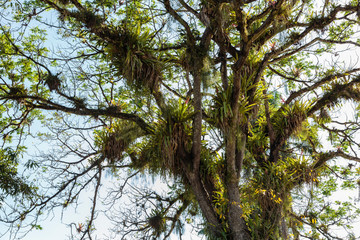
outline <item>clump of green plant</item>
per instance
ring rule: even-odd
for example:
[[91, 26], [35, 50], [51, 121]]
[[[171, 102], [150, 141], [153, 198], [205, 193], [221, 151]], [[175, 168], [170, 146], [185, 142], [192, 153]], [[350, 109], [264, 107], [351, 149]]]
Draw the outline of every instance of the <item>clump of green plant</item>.
[[128, 121], [120, 120], [114, 122], [108, 127], [100, 131], [95, 131], [95, 143], [99, 148], [104, 157], [108, 160], [111, 165], [123, 159], [124, 153], [135, 140], [145, 134], [135, 123]]

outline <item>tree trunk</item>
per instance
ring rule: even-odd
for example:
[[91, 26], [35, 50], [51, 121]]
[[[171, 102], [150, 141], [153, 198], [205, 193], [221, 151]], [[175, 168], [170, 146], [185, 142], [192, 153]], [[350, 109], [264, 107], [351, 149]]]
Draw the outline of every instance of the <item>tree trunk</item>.
[[289, 234], [288, 233], [288, 229], [285, 218], [283, 217], [282, 216], [281, 222], [281, 226], [280, 231], [281, 229], [281, 235], [284, 240], [288, 239]]
[[220, 237], [221, 235], [221, 226], [215, 213], [214, 209], [210, 200], [209, 193], [207, 193], [203, 186], [202, 181], [199, 174], [190, 174], [188, 178], [193, 191], [196, 198], [198, 202], [203, 215], [207, 221], [210, 231], [216, 236]]
[[242, 217], [243, 213], [240, 203], [239, 180], [237, 172], [236, 159], [236, 130], [230, 127], [229, 130], [226, 134], [226, 182], [227, 194], [229, 202], [228, 222], [230, 227], [231, 233], [231, 238], [235, 240], [250, 240], [251, 238], [245, 222]]

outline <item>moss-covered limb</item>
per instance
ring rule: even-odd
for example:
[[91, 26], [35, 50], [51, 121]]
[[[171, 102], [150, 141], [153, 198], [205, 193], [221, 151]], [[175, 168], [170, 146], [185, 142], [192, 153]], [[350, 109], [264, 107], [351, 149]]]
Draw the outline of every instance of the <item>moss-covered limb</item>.
[[193, 140], [192, 145], [193, 165], [193, 170], [196, 175], [197, 173], [198, 175], [201, 158], [201, 149], [202, 121], [202, 106], [201, 85], [201, 80], [199, 72], [198, 74], [193, 75], [194, 81], [193, 90], [194, 104], [194, 108], [195, 114], [192, 126], [193, 128]]
[[51, 1], [48, 0], [44, 1], [66, 18], [73, 18], [83, 25], [87, 32], [96, 36], [95, 40], [101, 45], [106, 46], [105, 52], [110, 60], [117, 69], [119, 73], [127, 79], [129, 85], [133, 85], [139, 88], [147, 88], [151, 90], [155, 89], [160, 83], [162, 78], [161, 74], [162, 66], [161, 62], [153, 55], [149, 48], [148, 44], [151, 39], [148, 33], [138, 34], [140, 33], [135, 33], [135, 30], [122, 26], [116, 28], [105, 23], [106, 19], [87, 9], [83, 6], [76, 11], [69, 10], [65, 7], [62, 7]]
[[220, 47], [219, 57], [220, 59], [220, 65], [221, 63], [220, 70], [221, 78], [223, 89], [226, 91], [228, 87], [229, 83], [228, 82], [228, 76], [227, 65], [226, 52], [224, 48], [225, 47]]
[[305, 93], [311, 92], [311, 91], [316, 89], [322, 86], [327, 83], [329, 83], [334, 80], [356, 73], [360, 71], [360, 68], [354, 68], [356, 69], [351, 69], [351, 70], [340, 73], [333, 74], [326, 76], [318, 81], [312, 85], [308, 87], [305, 87], [301, 89], [290, 94], [290, 96], [285, 100], [285, 104], [288, 104], [298, 97], [302, 96]]
[[342, 41], [338, 40], [334, 40], [328, 39], [318, 38], [319, 43], [320, 42], [334, 44], [338, 44], [353, 45], [357, 47], [360, 47], [360, 44], [357, 42], [348, 40]]
[[113, 108], [101, 109], [91, 109], [86, 107], [79, 108], [75, 106], [74, 108], [68, 107], [44, 98], [38, 96], [26, 95], [10, 95], [6, 96], [0, 96], [0, 99], [8, 99], [22, 101], [27, 105], [33, 109], [52, 110], [57, 110], [82, 116], [92, 116], [96, 118], [100, 116], [105, 116], [112, 117], [135, 122], [141, 129], [148, 134], [153, 133], [153, 128], [148, 124], [140, 117], [135, 114], [132, 114], [121, 112], [118, 108], [115, 112]]
[[275, 19], [282, 9], [283, 6], [282, 5], [287, 1], [283, 0], [278, 0], [274, 6], [273, 5], [272, 10], [266, 19], [262, 24], [254, 33], [249, 36], [249, 42], [254, 42], [258, 39], [265, 33], [267, 32], [269, 28], [273, 23]]
[[360, 84], [360, 76], [358, 76], [348, 83], [342, 84], [334, 84], [333, 89], [325, 93], [320, 99], [316, 101], [308, 111], [307, 114], [309, 116], [313, 114], [317, 111], [328, 105], [330, 106], [337, 102], [340, 99], [344, 99], [346, 100], [351, 99], [356, 101], [360, 101], [360, 91], [357, 85]]
[[64, 19], [71, 18], [75, 19], [91, 32], [100, 38], [97, 39], [101, 41], [105, 40], [110, 43], [117, 44], [119, 43], [119, 36], [121, 35], [119, 31], [104, 24], [105, 20], [104, 18], [87, 9], [83, 6], [79, 7], [77, 11], [73, 11], [66, 8], [66, 6], [61, 6], [52, 1], [48, 0], [44, 0], [44, 2], [57, 11]]
[[[229, 21], [224, 20], [229, 17], [227, 12], [225, 11], [224, 13], [224, 6], [220, 3], [218, 3], [211, 6], [211, 10], [209, 10], [205, 13], [207, 14], [209, 19], [211, 19], [209, 27], [213, 36], [212, 40], [219, 46], [219, 48], [225, 51], [230, 54], [233, 58], [237, 58], [241, 54], [231, 42], [231, 40], [227, 32], [228, 30], [228, 26], [224, 26], [230, 23], [229, 22]], [[238, 3], [237, 1], [236, 4]], [[243, 44], [238, 44], [241, 45]]]
[[264, 18], [271, 12], [273, 8], [272, 6], [268, 6], [268, 7], [264, 9], [264, 11], [257, 15], [255, 15], [251, 17], [247, 20], [248, 25], [250, 26], [255, 22]]
[[282, 146], [285, 142], [295, 131], [299, 129], [308, 116], [307, 113], [310, 104], [299, 103], [301, 102], [295, 102], [293, 106], [283, 105], [272, 117], [271, 121], [274, 125], [275, 135], [275, 139], [273, 143], [270, 147], [270, 154], [269, 159], [271, 162], [275, 162], [279, 160], [279, 153]]
[[[266, 98], [264, 99], [265, 113], [267, 125], [269, 136], [270, 141], [270, 145], [271, 147], [274, 143], [275, 139], [275, 133], [273, 127], [273, 123], [272, 125], [270, 114], [268, 98], [267, 100]], [[264, 89], [264, 93], [265, 97], [267, 95], [267, 91], [265, 90]]]
[[[284, 114], [288, 105], [284, 105], [273, 115], [272, 120], [273, 122], [277, 122], [278, 120], [282, 120], [286, 121], [281, 129], [276, 132], [276, 139], [271, 147], [270, 160], [273, 161], [277, 161], [281, 147], [290, 136], [298, 129], [308, 116], [312, 115], [317, 111], [328, 105], [332, 105], [340, 99], [352, 99], [360, 102], [360, 93], [356, 85], [360, 83], [360, 77], [355, 78], [355, 79], [348, 83], [340, 85], [334, 85], [333, 89], [323, 95], [323, 97], [318, 100], [310, 106], [306, 107], [305, 106], [301, 107], [301, 106], [295, 103], [292, 114], [287, 115], [288, 117], [284, 116]], [[277, 120], [275, 119], [280, 118]]]
[[[167, 44], [165, 43], [159, 47], [152, 50], [160, 52], [165, 52], [171, 50], [173, 50], [186, 49], [187, 45], [187, 43], [185, 42], [181, 42], [177, 44]], [[169, 58], [164, 60], [168, 61], [166, 62], [180, 63], [180, 61], [172, 58], [172, 57]]]
[[240, 51], [236, 49], [236, 47], [231, 44], [230, 39], [221, 37], [222, 36], [218, 33], [220, 32], [215, 32], [213, 38], [214, 41], [219, 47], [222, 46], [226, 49], [226, 52], [230, 54], [234, 59], [237, 59], [241, 54], [241, 52]]
[[193, 134], [192, 139], [192, 149], [191, 151], [193, 159], [193, 170], [194, 174], [199, 174], [199, 170], [201, 159], [201, 149], [202, 145], [201, 141], [202, 135], [202, 122], [203, 118], [202, 113], [202, 104], [201, 81], [201, 72], [203, 68], [203, 62], [206, 56], [206, 54], [209, 48], [209, 40], [211, 35], [208, 37], [204, 37], [208, 39], [201, 42], [202, 43], [200, 47], [203, 48], [198, 54], [197, 56], [191, 56], [195, 59], [192, 61], [199, 61], [195, 66], [195, 68], [191, 70], [193, 77], [193, 97], [194, 117], [192, 125]]
[[315, 163], [313, 167], [315, 169], [319, 168], [325, 164], [326, 164], [327, 161], [334, 159], [338, 157], [341, 157], [347, 160], [358, 162], [360, 163], [360, 158], [351, 155], [344, 152], [340, 149], [336, 150], [338, 151], [331, 151], [322, 153], [318, 153], [317, 161]]
[[[327, 16], [316, 19], [316, 22], [311, 23], [307, 24], [308, 27], [302, 32], [293, 37], [288, 41], [283, 44], [279, 48], [272, 52], [270, 56], [273, 60], [271, 62], [273, 63], [285, 58], [286, 57], [294, 55], [297, 52], [303, 49], [304, 46], [301, 47], [295, 50], [280, 56], [281, 57], [275, 58], [275, 57], [282, 53], [291, 46], [303, 39], [310, 33], [318, 29], [322, 29], [337, 19], [337, 14], [342, 12], [351, 11], [357, 11], [360, 7], [358, 6], [354, 6], [348, 5], [346, 6], [338, 6], [331, 11]], [[320, 41], [320, 38], [315, 38], [317, 39], [313, 39], [310, 43], [315, 43], [316, 41]], [[312, 45], [310, 44], [306, 44], [306, 46]]]
[[241, 2], [240, 1], [237, 1], [233, 2], [236, 15], [237, 26], [237, 30], [239, 31], [241, 36], [241, 40], [243, 43], [243, 44], [248, 42], [249, 41], [248, 36], [249, 38], [248, 25], [252, 24], [250, 23], [248, 23], [248, 18], [243, 10], [241, 6]]
[[[260, 47], [265, 46], [271, 39], [275, 38], [275, 36], [282, 32], [287, 31], [285, 30], [290, 30], [291, 28], [295, 28], [295, 26], [291, 24], [280, 24], [272, 29], [270, 32], [270, 30], [265, 33], [258, 39], [254, 42], [254, 46], [258, 47], [260, 50]], [[273, 51], [275, 50], [275, 46], [274, 45]]]

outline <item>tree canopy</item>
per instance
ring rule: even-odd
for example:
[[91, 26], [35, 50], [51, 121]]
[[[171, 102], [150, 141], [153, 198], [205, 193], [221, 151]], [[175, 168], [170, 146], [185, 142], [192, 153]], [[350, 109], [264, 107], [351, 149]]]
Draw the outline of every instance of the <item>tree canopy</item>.
[[[217, 0], [202, 1], [178, 0], [0, 0], [0, 127], [2, 136], [0, 158], [0, 198], [2, 202], [0, 220], [17, 230], [41, 228], [40, 217], [58, 208], [66, 213], [68, 207], [82, 203], [82, 193], [91, 190], [91, 207], [84, 223], [70, 223], [69, 237], [76, 239], [94, 239], [97, 234], [96, 218], [103, 213], [113, 224], [109, 231], [109, 239], [167, 239], [173, 234], [183, 235], [185, 226], [195, 228], [197, 234], [210, 239], [356, 239], [350, 224], [360, 212], [352, 201], [333, 201], [335, 191], [360, 188], [359, 123], [360, 98], [359, 33], [360, 3], [355, 0], [239, 0], [235, 1]], [[25, 152], [35, 148], [33, 142], [45, 144], [49, 150], [28, 158]], [[149, 176], [167, 183], [167, 190], [163, 191], [146, 182]], [[114, 182], [114, 187], [108, 190], [109, 182]], [[343, 226], [344, 232], [334, 231]]]

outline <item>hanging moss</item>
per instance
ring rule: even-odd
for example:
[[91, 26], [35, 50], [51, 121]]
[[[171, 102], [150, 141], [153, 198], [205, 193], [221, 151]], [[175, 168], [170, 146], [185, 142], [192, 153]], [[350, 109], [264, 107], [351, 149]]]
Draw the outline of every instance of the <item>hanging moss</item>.
[[103, 130], [95, 132], [95, 145], [99, 147], [104, 156], [110, 164], [114, 164], [117, 162], [123, 160], [124, 154], [135, 140], [144, 135], [144, 133], [135, 123], [127, 121], [117, 121], [113, 123], [110, 127]]
[[69, 0], [57, 0], [57, 2], [65, 6], [66, 5], [70, 4], [72, 2]]
[[161, 233], [165, 232], [166, 230], [166, 221], [163, 215], [160, 211], [156, 210], [154, 210], [152, 214], [147, 220], [148, 224], [152, 229], [153, 230], [153, 234], [155, 237], [159, 237]]
[[122, 31], [119, 40], [118, 44], [112, 44], [108, 46], [107, 50], [110, 55], [110, 58], [112, 62], [121, 75], [126, 79], [129, 86], [133, 86], [139, 89], [147, 88], [151, 90], [157, 88], [161, 80], [161, 74], [162, 64], [149, 52], [147, 47], [150, 43], [149, 42], [150, 37], [149, 33], [140, 34], [139, 32], [135, 33], [128, 29]]
[[275, 114], [272, 118], [272, 123], [274, 127], [274, 129], [277, 133], [278, 136], [285, 136], [289, 134], [296, 133], [296, 132], [301, 130], [302, 128], [302, 124], [305, 118], [310, 105], [309, 103], [304, 103], [297, 101], [294, 104], [290, 105], [284, 105], [282, 109], [281, 109], [277, 112]]
[[329, 113], [327, 109], [323, 108], [321, 108], [320, 111], [318, 118], [318, 122], [321, 124], [327, 123], [331, 122], [331, 118]]
[[[212, 104], [210, 105], [210, 109], [208, 110], [208, 114], [210, 117], [210, 122], [221, 129], [226, 128], [229, 119], [233, 116], [232, 107], [232, 87], [231, 85], [225, 90], [219, 86], [214, 89], [216, 89], [215, 94], [212, 100]], [[239, 117], [240, 121], [245, 122], [250, 113], [254, 108], [256, 104], [248, 104], [248, 98], [243, 96], [239, 100]]]
[[171, 173], [178, 176], [181, 176], [183, 172], [183, 164], [186, 160], [191, 150], [192, 136], [192, 130], [188, 121], [192, 119], [193, 115], [192, 107], [188, 104], [184, 104], [180, 101], [171, 105], [169, 109], [170, 113], [168, 119], [160, 119], [156, 124], [154, 134], [147, 139], [147, 144], [142, 147], [140, 156], [134, 164], [139, 167], [145, 167], [155, 173], [160, 173], [162, 174]]
[[50, 73], [46, 76], [45, 81], [45, 83], [48, 87], [50, 91], [55, 91], [59, 90], [59, 89], [61, 85], [61, 81], [58, 77], [58, 75], [53, 75]]
[[128, 144], [125, 141], [120, 135], [119, 137], [119, 133], [113, 132], [108, 135], [104, 142], [103, 150], [104, 156], [108, 159], [110, 163], [114, 163], [116, 159], [122, 159], [123, 153], [127, 147]]
[[22, 85], [15, 85], [17, 86], [9, 87], [9, 95], [21, 95], [26, 94], [26, 90], [24, 86]]

